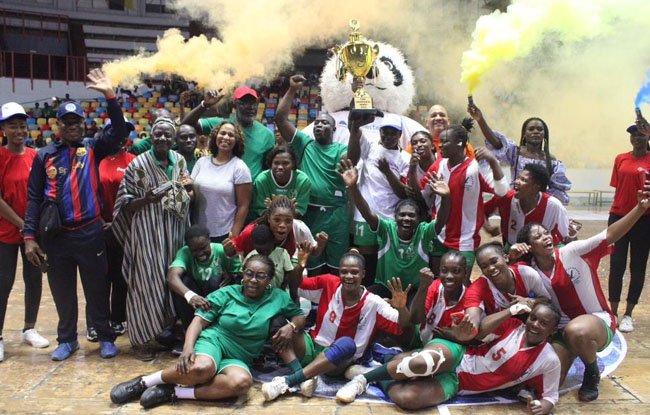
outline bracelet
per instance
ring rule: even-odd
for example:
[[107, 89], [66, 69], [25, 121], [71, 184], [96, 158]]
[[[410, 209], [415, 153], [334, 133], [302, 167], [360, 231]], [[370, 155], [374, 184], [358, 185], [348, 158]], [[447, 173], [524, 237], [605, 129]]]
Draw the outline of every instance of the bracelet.
[[292, 322], [288, 320], [286, 320], [288, 325], [290, 325], [292, 328], [292, 330], [294, 333], [298, 333], [299, 331], [296, 325]]
[[185, 300], [189, 303], [191, 299], [192, 298], [197, 295], [196, 293], [190, 290], [188, 290], [184, 295]]
[[207, 105], [206, 107], [205, 103], [203, 99], [200, 103], [200, 107], [205, 110], [206, 108], [207, 110]]

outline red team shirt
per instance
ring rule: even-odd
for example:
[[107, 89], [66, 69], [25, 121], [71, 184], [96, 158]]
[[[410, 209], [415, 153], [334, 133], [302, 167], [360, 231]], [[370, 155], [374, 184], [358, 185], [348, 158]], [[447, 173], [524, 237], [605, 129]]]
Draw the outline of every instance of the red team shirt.
[[[636, 191], [642, 188], [645, 177], [644, 171], [650, 171], [650, 153], [642, 157], [635, 157], [630, 153], [624, 153], [618, 155], [615, 160], [610, 183], [616, 190], [610, 212], [612, 214], [623, 216], [633, 209], [637, 204]], [[650, 209], [643, 214], [650, 215]]]
[[[478, 307], [482, 309], [486, 316], [510, 307], [511, 299], [502, 294], [489, 278], [482, 275], [471, 284], [468, 288], [465, 297], [465, 308]], [[513, 272], [515, 280], [515, 294], [524, 297], [539, 297], [552, 298], [536, 270], [522, 263], [518, 263], [507, 267]]]
[[328, 348], [336, 339], [346, 336], [353, 338], [357, 348], [355, 358], [361, 357], [365, 351], [376, 330], [380, 329], [395, 335], [403, 334], [398, 324], [398, 311], [381, 298], [365, 289], [359, 302], [354, 306], [346, 307], [343, 302], [341, 291], [341, 281], [339, 277], [331, 274], [327, 274], [309, 278], [304, 278], [299, 288], [299, 295], [318, 304], [316, 327], [309, 332], [315, 343]]
[[433, 338], [433, 330], [436, 328], [447, 328], [452, 326], [452, 320], [451, 315], [458, 312], [463, 312], [466, 307], [465, 303], [466, 293], [466, 288], [464, 287], [457, 304], [451, 306], [447, 306], [444, 294], [444, 287], [441, 280], [434, 280], [428, 289], [425, 304], [425, 320], [421, 324], [420, 336], [424, 345]]
[[[449, 169], [447, 158], [440, 158], [429, 168], [428, 173], [435, 172], [450, 187], [450, 204], [451, 208], [447, 222], [438, 236], [439, 241], [449, 248], [461, 251], [472, 251], [479, 247], [480, 239], [479, 232], [485, 220], [483, 201], [483, 192], [494, 194], [491, 176], [485, 175], [479, 168], [478, 162], [474, 159], [467, 158], [459, 164]], [[440, 206], [440, 197], [435, 197], [435, 204], [432, 208], [432, 215], [434, 218]], [[421, 185], [425, 198], [431, 195], [423, 179]]]
[[616, 330], [616, 320], [610, 309], [600, 284], [597, 271], [601, 259], [612, 251], [606, 239], [606, 229], [600, 233], [587, 239], [572, 242], [567, 245], [555, 250], [555, 267], [551, 274], [547, 275], [539, 269], [533, 259], [533, 266], [541, 276], [555, 306], [562, 311], [563, 317], [560, 323], [560, 328], [565, 327], [569, 320], [584, 314], [592, 314], [604, 320], [607, 325], [614, 331]]
[[101, 213], [103, 219], [107, 222], [112, 222], [113, 218], [113, 209], [118, 189], [124, 175], [127, 166], [136, 156], [133, 154], [122, 151], [114, 156], [107, 156], [99, 163], [100, 189], [100, 193], [103, 201]]
[[511, 190], [506, 196], [493, 198], [485, 204], [485, 212], [488, 217], [497, 213], [501, 219], [500, 223], [503, 243], [513, 245], [516, 243], [517, 234], [527, 223], [540, 223], [550, 230], [553, 237], [553, 242], [555, 246], [563, 241], [568, 234], [569, 219], [566, 210], [560, 201], [554, 197], [546, 193], [541, 193], [536, 207], [528, 212], [523, 212], [518, 199], [515, 196], [515, 192]]
[[[32, 165], [37, 153], [34, 149], [27, 147], [24, 148], [24, 153], [20, 155], [15, 154], [11, 152], [5, 147], [0, 147], [0, 194], [2, 198], [12, 209], [20, 217], [24, 219], [27, 206], [27, 185]], [[8, 244], [23, 244], [23, 239], [19, 232], [19, 229], [0, 216], [0, 242]]]
[[545, 341], [536, 346], [524, 348], [525, 324], [519, 320], [511, 318], [499, 326], [497, 330], [486, 338], [490, 342], [479, 346], [468, 347], [465, 354], [456, 370], [459, 380], [459, 395], [471, 395], [506, 388], [522, 383], [534, 389], [537, 396], [550, 402], [555, 405], [559, 399], [560, 362], [551, 345]]

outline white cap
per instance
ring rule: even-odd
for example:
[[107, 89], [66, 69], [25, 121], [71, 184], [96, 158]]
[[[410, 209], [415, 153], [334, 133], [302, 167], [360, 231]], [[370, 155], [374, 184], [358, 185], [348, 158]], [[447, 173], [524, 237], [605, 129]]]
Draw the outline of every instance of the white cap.
[[12, 117], [17, 116], [21, 116], [25, 118], [29, 118], [25, 111], [23, 107], [19, 104], [15, 102], [9, 102], [2, 105], [0, 111], [0, 121], [4, 121]]
[[390, 127], [394, 128], [399, 131], [402, 131], [402, 124], [400, 116], [393, 114], [389, 113], [385, 113], [380, 125], [380, 129], [386, 127]]

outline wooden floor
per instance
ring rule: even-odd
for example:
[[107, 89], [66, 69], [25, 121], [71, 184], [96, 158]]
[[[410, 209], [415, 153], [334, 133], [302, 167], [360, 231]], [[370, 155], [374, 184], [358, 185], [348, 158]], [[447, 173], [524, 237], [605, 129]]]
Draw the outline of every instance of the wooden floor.
[[[29, 413], [118, 414], [143, 412], [137, 402], [122, 406], [113, 405], [108, 398], [112, 385], [140, 374], [153, 372], [174, 363], [175, 359], [168, 353], [160, 353], [154, 361], [145, 364], [132, 358], [126, 337], [119, 337], [117, 343], [122, 353], [116, 359], [104, 360], [98, 356], [98, 345], [85, 341], [85, 325], [82, 306], [79, 320], [80, 350], [71, 358], [63, 362], [54, 362], [49, 359], [54, 346], [39, 350], [20, 344], [20, 331], [22, 327], [24, 286], [19, 272], [10, 300], [5, 325], [5, 361], [0, 364], [0, 413]], [[635, 314], [635, 331], [626, 337], [628, 344], [628, 356], [613, 376], [602, 381], [600, 398], [594, 403], [584, 404], [577, 401], [575, 392], [562, 396], [555, 414], [650, 414], [650, 289], [646, 289]], [[391, 414], [403, 412], [393, 405], [358, 403], [347, 406], [338, 405], [334, 400], [315, 398], [308, 400], [295, 396], [282, 397], [269, 405], [264, 405], [259, 384], [255, 384], [249, 395], [249, 401], [242, 403], [184, 402], [153, 409], [151, 413], [161, 413], [280, 414], [337, 414]], [[525, 414], [524, 405], [500, 405], [497, 406], [433, 408], [421, 413], [482, 414]], [[57, 316], [46, 281], [37, 327], [42, 334], [55, 344]], [[586, 221], [581, 237], [592, 235], [605, 227], [605, 221]], [[607, 288], [608, 260], [601, 262], [600, 274], [603, 287]], [[83, 297], [79, 288], [81, 305]], [[625, 285], [624, 295], [628, 292]]]

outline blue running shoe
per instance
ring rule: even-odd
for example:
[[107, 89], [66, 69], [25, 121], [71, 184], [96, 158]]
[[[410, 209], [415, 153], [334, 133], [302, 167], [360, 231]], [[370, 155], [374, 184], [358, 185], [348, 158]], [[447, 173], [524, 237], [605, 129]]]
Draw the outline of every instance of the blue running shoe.
[[51, 355], [51, 359], [54, 361], [62, 361], [68, 359], [73, 353], [79, 349], [79, 342], [76, 340], [72, 342], [62, 343], [61, 342]]
[[107, 341], [100, 341], [100, 356], [105, 359], [112, 358], [118, 355], [119, 353], [119, 349], [115, 346], [113, 342]]

